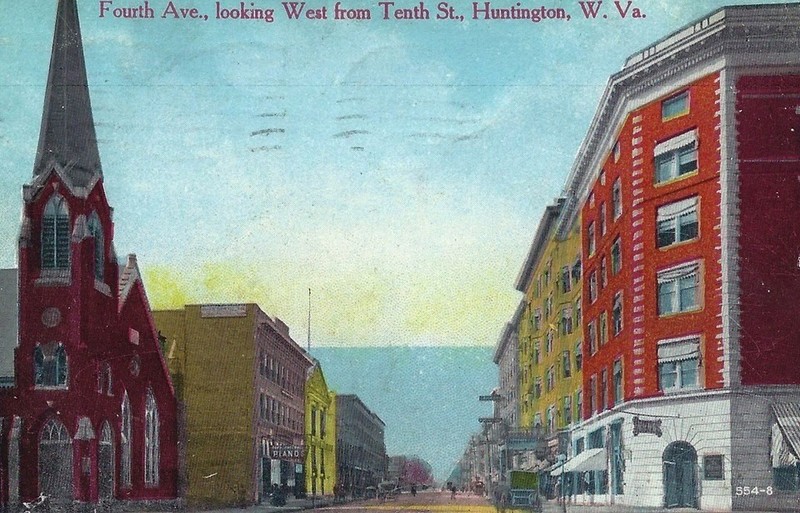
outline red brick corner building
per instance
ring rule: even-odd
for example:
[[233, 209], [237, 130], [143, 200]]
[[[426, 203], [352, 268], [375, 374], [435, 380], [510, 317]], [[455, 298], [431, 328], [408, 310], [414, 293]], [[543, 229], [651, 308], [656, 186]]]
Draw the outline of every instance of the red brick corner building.
[[0, 393], [0, 505], [15, 508], [22, 501], [32, 501], [42, 494], [69, 509], [109, 501], [173, 502], [177, 497], [179, 476], [177, 404], [134, 255], [120, 266], [114, 250], [112, 212], [106, 197], [89, 96], [76, 0], [59, 0], [38, 148], [31, 182], [23, 187], [23, 212], [19, 240], [18, 268], [0, 271], [1, 348], [5, 350], [0, 359], [8, 363], [13, 350], [13, 379], [7, 375]]
[[800, 181], [800, 4], [723, 7], [629, 57], [621, 71], [612, 76], [566, 184], [566, 203], [559, 231], [580, 222], [583, 239], [584, 286], [582, 299], [584, 344], [582, 421], [571, 431], [573, 461], [564, 470], [581, 469], [565, 480], [574, 500], [642, 507], [685, 507], [706, 510], [800, 510], [800, 231], [797, 227]]

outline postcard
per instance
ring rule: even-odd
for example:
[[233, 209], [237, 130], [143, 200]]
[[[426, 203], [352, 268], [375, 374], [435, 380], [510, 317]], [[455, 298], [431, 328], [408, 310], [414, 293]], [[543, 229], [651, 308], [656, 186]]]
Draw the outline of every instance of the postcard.
[[800, 237], [795, 220], [800, 194], [800, 3], [707, 0], [385, 1], [351, 0], [42, 0], [4, 3], [0, 24], [0, 240], [0, 506], [11, 511], [167, 510], [242, 507], [273, 511], [317, 508], [452, 511], [517, 508], [563, 511], [690, 508], [711, 511], [797, 511], [800, 507], [800, 332]]

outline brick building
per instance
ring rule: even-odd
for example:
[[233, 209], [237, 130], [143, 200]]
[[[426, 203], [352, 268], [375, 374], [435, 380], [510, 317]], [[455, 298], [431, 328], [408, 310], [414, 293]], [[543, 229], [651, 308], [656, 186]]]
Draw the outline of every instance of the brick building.
[[168, 364], [181, 400], [185, 403], [188, 440], [187, 452], [188, 500], [191, 506], [232, 505], [252, 504], [266, 500], [273, 486], [286, 487], [297, 496], [304, 492], [304, 441], [305, 407], [304, 394], [307, 372], [314, 363], [290, 336], [288, 327], [279, 319], [270, 317], [254, 304], [186, 305], [180, 310], [155, 311], [154, 317], [165, 346]]
[[798, 414], [800, 410], [800, 327], [793, 313], [800, 301], [800, 235], [793, 222], [800, 196], [800, 36], [800, 5], [764, 5], [721, 9], [631, 56], [621, 71], [612, 76], [565, 186], [565, 203], [555, 232], [562, 236], [580, 222], [584, 271], [582, 287], [583, 365], [582, 421], [571, 430], [567, 485], [577, 501], [708, 509], [797, 509], [800, 502]]
[[356, 394], [336, 395], [336, 448], [337, 476], [339, 483], [347, 493], [357, 496], [363, 495], [367, 487], [375, 487], [385, 478], [388, 462], [384, 440], [385, 423], [363, 403]]

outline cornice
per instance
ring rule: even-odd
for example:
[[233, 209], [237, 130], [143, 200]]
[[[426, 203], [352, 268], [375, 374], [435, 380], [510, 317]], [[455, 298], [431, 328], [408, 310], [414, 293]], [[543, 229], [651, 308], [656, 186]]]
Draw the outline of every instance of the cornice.
[[697, 73], [732, 68], [759, 68], [770, 67], [797, 68], [800, 64], [800, 4], [766, 5], [726, 7], [688, 25], [629, 57], [623, 69], [611, 76], [586, 136], [580, 147], [566, 182], [563, 193], [566, 199], [556, 230], [558, 236], [563, 237], [575, 221], [593, 180], [616, 139], [617, 134], [628, 113], [642, 105], [661, 89], [665, 93], [697, 78]]

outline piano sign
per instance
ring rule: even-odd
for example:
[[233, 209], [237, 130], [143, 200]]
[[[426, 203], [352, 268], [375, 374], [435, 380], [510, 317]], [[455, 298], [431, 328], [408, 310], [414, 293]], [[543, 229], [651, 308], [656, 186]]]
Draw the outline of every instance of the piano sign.
[[303, 446], [287, 445], [269, 445], [269, 455], [271, 459], [286, 460], [291, 460], [302, 461], [304, 451]]

